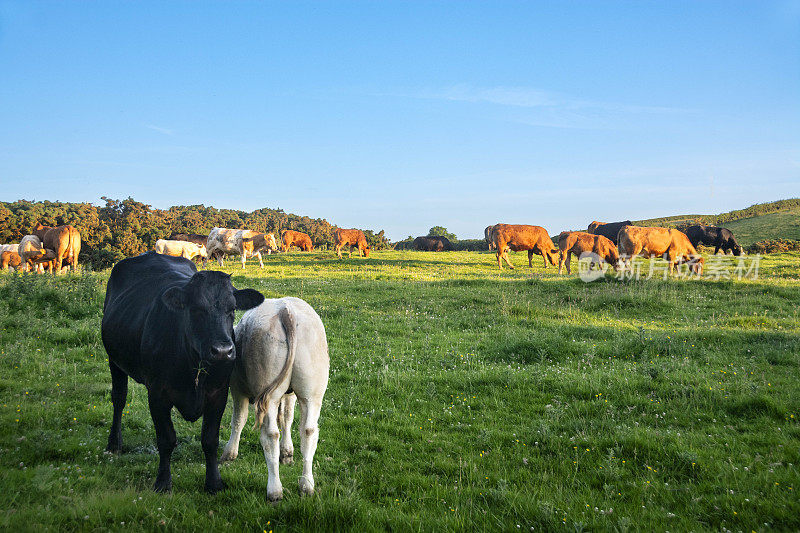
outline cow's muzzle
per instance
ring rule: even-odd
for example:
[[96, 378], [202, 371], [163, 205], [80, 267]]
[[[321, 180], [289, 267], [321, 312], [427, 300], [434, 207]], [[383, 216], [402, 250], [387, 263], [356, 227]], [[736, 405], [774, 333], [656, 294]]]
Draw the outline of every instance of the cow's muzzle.
[[235, 349], [232, 343], [227, 344], [215, 345], [211, 347], [210, 353], [211, 355], [211, 359], [217, 361], [231, 361], [235, 359]]

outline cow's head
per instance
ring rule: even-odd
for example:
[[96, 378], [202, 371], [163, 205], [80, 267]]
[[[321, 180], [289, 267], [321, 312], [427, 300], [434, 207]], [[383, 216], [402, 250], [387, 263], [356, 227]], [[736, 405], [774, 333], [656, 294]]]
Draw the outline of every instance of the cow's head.
[[364, 249], [364, 256], [368, 258], [371, 250], [369, 246], [366, 246]]
[[197, 255], [204, 259], [208, 259], [208, 254], [205, 245], [199, 245], [198, 251]]
[[697, 255], [688, 255], [680, 257], [676, 262], [676, 265], [687, 264], [690, 272], [691, 272], [699, 276], [702, 274], [704, 262], [704, 257]]
[[233, 324], [235, 309], [246, 310], [261, 304], [264, 300], [263, 295], [252, 289], [235, 290], [232, 285], [230, 275], [214, 271], [201, 271], [194, 274], [185, 287], [172, 287], [163, 293], [162, 300], [169, 309], [184, 314], [187, 318], [188, 329], [187, 336], [194, 352], [198, 354], [202, 361], [230, 361], [235, 359], [235, 352], [233, 334]]

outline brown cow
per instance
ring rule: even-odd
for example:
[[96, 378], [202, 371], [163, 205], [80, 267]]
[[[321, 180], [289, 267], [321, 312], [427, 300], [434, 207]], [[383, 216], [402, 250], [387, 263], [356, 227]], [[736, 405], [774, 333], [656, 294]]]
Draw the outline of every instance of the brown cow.
[[298, 247], [303, 251], [313, 251], [313, 244], [309, 235], [305, 233], [292, 230], [285, 230], [282, 235], [282, 251], [287, 252], [293, 245]]
[[583, 253], [587, 252], [595, 254], [590, 265], [590, 269], [597, 263], [604, 261], [610, 264], [616, 268], [619, 266], [619, 254], [617, 248], [611, 240], [601, 235], [595, 235], [585, 232], [575, 231], [577, 232], [562, 232], [559, 237], [559, 274], [561, 274], [563, 266], [566, 262], [567, 274], [571, 274], [571, 254], [575, 254], [579, 259]]
[[507, 250], [517, 251], [528, 250], [529, 265], [532, 269], [532, 257], [534, 253], [541, 255], [546, 269], [548, 259], [553, 266], [557, 265], [556, 260], [558, 250], [554, 248], [552, 240], [545, 229], [539, 226], [527, 225], [496, 224], [492, 231], [492, 240], [496, 250], [498, 266], [502, 269], [502, 259], [504, 259], [510, 268], [515, 269], [508, 257]]
[[26, 265], [23, 265], [21, 258], [17, 252], [9, 251], [3, 251], [0, 257], [0, 270], [5, 270], [12, 267], [18, 270], [23, 270]]
[[352, 250], [354, 246], [358, 246], [360, 256], [363, 252], [364, 257], [369, 257], [370, 249], [363, 231], [356, 229], [337, 229], [334, 230], [335, 246], [335, 250], [340, 259], [342, 258], [341, 249], [343, 246], [348, 245], [350, 256], [352, 256]]
[[77, 267], [78, 258], [81, 247], [81, 240], [80, 233], [73, 226], [67, 225], [63, 225], [55, 227], [48, 227], [38, 223], [36, 227], [32, 230], [32, 234], [37, 236], [41, 240], [43, 248], [55, 251], [54, 267], [57, 274], [61, 272], [62, 263], [65, 259], [67, 264], [74, 272]]
[[619, 231], [619, 252], [625, 258], [625, 262], [629, 266], [634, 257], [641, 254], [647, 257], [660, 256], [668, 261], [670, 273], [677, 265], [688, 263], [690, 270], [698, 275], [702, 273], [704, 260], [683, 232], [672, 228], [627, 226]]

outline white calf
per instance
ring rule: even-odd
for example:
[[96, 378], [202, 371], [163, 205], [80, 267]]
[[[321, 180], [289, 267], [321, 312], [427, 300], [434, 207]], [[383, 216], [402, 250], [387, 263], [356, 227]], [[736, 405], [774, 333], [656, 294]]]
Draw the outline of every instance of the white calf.
[[155, 248], [156, 253], [178, 257], [182, 257], [191, 260], [198, 256], [205, 260], [208, 258], [206, 246], [186, 241], [170, 240], [160, 239], [156, 241]]
[[303, 300], [291, 296], [279, 299], [267, 299], [259, 306], [246, 312], [235, 329], [237, 356], [230, 383], [233, 400], [232, 428], [230, 438], [225, 446], [221, 458], [222, 462], [237, 458], [241, 432], [247, 420], [249, 399], [255, 399], [256, 427], [262, 429], [260, 438], [268, 469], [267, 498], [274, 501], [282, 498], [282, 486], [279, 476], [279, 462], [292, 463], [294, 451], [290, 433], [294, 412], [295, 402], [299, 400], [301, 413], [300, 442], [303, 459], [303, 472], [299, 482], [300, 492], [313, 494], [315, 485], [312, 470], [312, 464], [319, 436], [318, 423], [322, 401], [328, 382], [329, 358], [324, 325], [315, 311]]

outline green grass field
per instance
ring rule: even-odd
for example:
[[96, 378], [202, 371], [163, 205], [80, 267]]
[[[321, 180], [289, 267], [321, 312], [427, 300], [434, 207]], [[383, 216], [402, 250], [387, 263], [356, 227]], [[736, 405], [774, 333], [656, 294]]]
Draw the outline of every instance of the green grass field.
[[794, 208], [782, 212], [728, 222], [724, 226], [730, 229], [742, 246], [747, 246], [755, 242], [767, 239], [800, 239], [800, 208]]
[[[212, 497], [202, 491], [204, 470], [199, 426], [174, 417], [179, 443], [173, 458], [174, 491], [167, 496], [151, 492], [158, 459], [144, 387], [132, 383], [123, 423], [124, 454], [104, 454], [111, 414], [110, 379], [99, 330], [106, 272], [61, 277], [0, 275], [0, 528], [7, 530], [152, 530], [299, 531], [588, 530], [651, 531], [800, 529], [800, 368], [800, 253], [777, 254], [762, 258], [758, 280], [602, 280], [587, 284], [535, 263], [530, 270], [524, 253], [511, 254], [517, 270], [500, 272], [490, 253], [381, 252], [368, 259], [337, 259], [330, 253], [270, 255], [263, 270], [251, 260], [245, 273], [229, 260], [237, 288], [252, 287], [271, 297], [296, 295], [313, 305], [326, 324], [331, 356], [331, 376], [320, 420], [321, 436], [315, 462], [316, 496], [299, 497], [300, 462], [280, 469], [286, 498], [276, 505], [266, 503], [266, 464], [251, 420], [243, 433], [239, 459], [220, 468], [229, 489]], [[229, 437], [230, 406], [223, 417], [222, 443]]]

